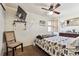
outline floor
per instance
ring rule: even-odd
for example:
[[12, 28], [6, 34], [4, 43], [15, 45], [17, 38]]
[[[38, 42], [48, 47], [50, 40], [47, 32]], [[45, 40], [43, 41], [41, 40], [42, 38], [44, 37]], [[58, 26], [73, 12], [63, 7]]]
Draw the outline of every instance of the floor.
[[[47, 53], [37, 46], [29, 45], [31, 46], [24, 47], [24, 51], [22, 52], [21, 53], [21, 49], [17, 49], [15, 53], [15, 56], [49, 56]], [[9, 56], [12, 56], [12, 51], [10, 51], [9, 54]], [[5, 54], [4, 53], [4, 55], [5, 55]]]

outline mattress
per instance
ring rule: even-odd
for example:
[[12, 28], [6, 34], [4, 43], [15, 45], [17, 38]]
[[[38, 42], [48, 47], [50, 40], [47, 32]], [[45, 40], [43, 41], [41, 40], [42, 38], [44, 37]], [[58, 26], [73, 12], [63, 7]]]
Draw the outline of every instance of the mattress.
[[77, 39], [75, 38], [67, 37], [59, 36], [55, 36], [53, 37], [45, 38], [46, 41], [55, 42], [57, 42], [59, 44], [69, 46]]

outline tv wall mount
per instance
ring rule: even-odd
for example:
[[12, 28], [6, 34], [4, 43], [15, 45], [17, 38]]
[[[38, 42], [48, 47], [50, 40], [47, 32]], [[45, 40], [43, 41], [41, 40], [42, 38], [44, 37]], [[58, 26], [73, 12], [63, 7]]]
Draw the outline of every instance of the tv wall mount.
[[16, 14], [16, 19], [18, 20], [14, 20], [13, 25], [16, 25], [16, 23], [24, 23], [25, 27], [26, 30], [26, 21], [25, 21], [27, 13], [19, 6], [18, 6]]

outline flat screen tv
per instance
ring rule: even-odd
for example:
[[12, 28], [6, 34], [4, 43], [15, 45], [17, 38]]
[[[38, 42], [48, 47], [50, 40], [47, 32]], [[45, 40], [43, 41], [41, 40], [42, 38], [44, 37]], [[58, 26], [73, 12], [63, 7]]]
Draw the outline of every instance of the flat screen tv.
[[16, 16], [18, 17], [20, 21], [25, 21], [27, 14], [19, 5], [17, 9]]

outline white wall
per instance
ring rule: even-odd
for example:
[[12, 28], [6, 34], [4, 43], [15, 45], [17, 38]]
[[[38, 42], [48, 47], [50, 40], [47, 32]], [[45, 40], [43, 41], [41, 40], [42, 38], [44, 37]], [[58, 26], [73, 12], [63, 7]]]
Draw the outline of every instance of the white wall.
[[[24, 43], [24, 47], [25, 46], [31, 45], [36, 36], [36, 35], [41, 34], [48, 34], [48, 32], [47, 23], [48, 19], [42, 16], [36, 14], [30, 13], [27, 11], [26, 10], [27, 14], [26, 21], [27, 21], [26, 26], [26, 30], [24, 30], [24, 25], [22, 24], [17, 23], [15, 28], [15, 25], [13, 28], [12, 22], [13, 24], [13, 20], [15, 20], [15, 18], [16, 10], [12, 8], [8, 7], [7, 8], [6, 20], [5, 31], [7, 31], [11, 30], [9, 31], [14, 30], [16, 34], [16, 38], [19, 42], [20, 41]], [[39, 23], [40, 20], [45, 20], [46, 21], [46, 25], [44, 26], [40, 26]]]
[[3, 38], [4, 26], [4, 17], [5, 17], [4, 13], [5, 13], [2, 8], [0, 4], [0, 55], [2, 55], [3, 50], [2, 52], [3, 44]]
[[[74, 18], [79, 17], [79, 4], [77, 3], [72, 3], [67, 5], [66, 3], [64, 4], [67, 6], [62, 5], [64, 6], [61, 6], [61, 12], [60, 18], [60, 22], [64, 22], [66, 20]], [[65, 26], [62, 28], [60, 24], [60, 32], [66, 32], [64, 31], [75, 29], [78, 33], [79, 31], [79, 26]], [[63, 8], [67, 7], [65, 10], [62, 10]], [[73, 6], [72, 7], [72, 5], [73, 5]], [[68, 7], [69, 7], [69, 8], [68, 9]]]

